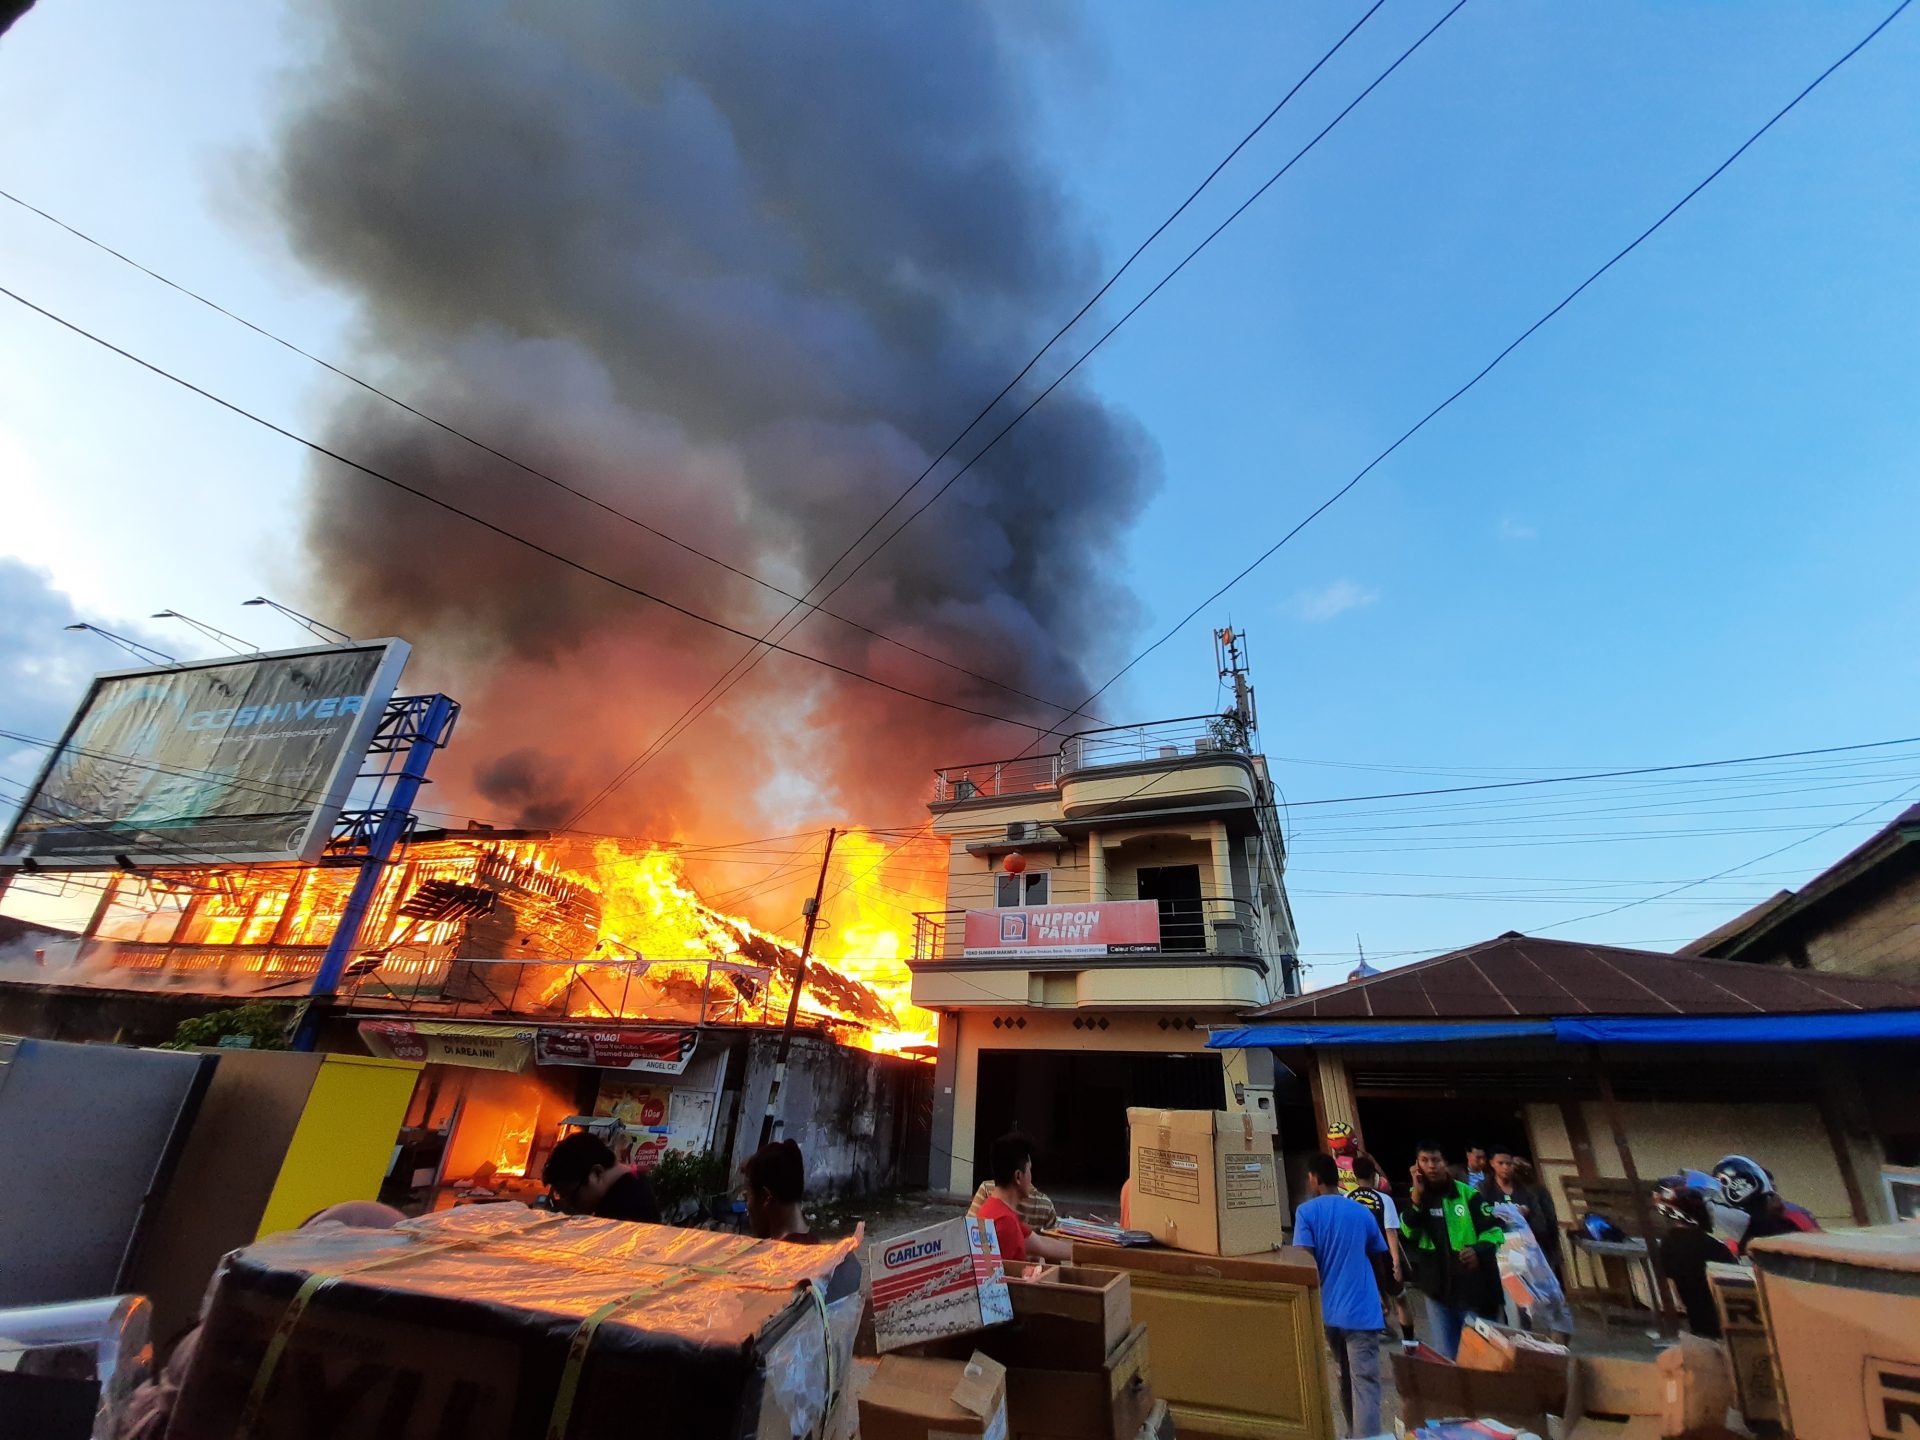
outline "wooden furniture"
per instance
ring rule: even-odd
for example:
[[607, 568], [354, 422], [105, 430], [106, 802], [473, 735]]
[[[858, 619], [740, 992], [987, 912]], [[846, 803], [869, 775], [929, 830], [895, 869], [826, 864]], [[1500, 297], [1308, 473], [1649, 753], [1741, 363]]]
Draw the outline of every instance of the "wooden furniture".
[[[1562, 1182], [1570, 1213], [1563, 1226], [1567, 1236], [1567, 1271], [1564, 1287], [1571, 1305], [1593, 1312], [1604, 1324], [1619, 1322], [1641, 1326], [1670, 1306], [1650, 1249], [1651, 1238], [1642, 1233], [1641, 1210], [1632, 1185], [1626, 1179], [1567, 1179]], [[1617, 1241], [1596, 1241], [1588, 1235], [1584, 1222], [1588, 1215], [1604, 1216], [1626, 1237]], [[1640, 1198], [1649, 1202], [1654, 1186], [1642, 1181]]]
[[1224, 1440], [1330, 1440], [1336, 1436], [1319, 1302], [1319, 1276], [1309, 1253], [1296, 1247], [1241, 1257], [1216, 1257], [1154, 1247], [1132, 1248], [1075, 1241], [1075, 1264], [1125, 1271], [1131, 1276], [1134, 1320], [1147, 1326], [1153, 1390], [1166, 1404], [1179, 1437], [1216, 1436]]

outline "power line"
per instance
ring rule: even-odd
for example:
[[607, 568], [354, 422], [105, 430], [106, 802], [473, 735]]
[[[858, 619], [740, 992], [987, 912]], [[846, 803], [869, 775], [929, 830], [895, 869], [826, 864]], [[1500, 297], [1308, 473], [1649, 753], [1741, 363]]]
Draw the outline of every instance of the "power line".
[[[933, 472], [1109, 290], [1212, 181], [1381, 7], [1378, 0], [1294, 85], [1268, 113], [1135, 250], [1088, 301], [1038, 349], [1023, 367], [823, 571], [805, 593], [810, 597]], [[909, 516], [833, 585], [822, 600], [829, 599], [935, 502], [1074, 372], [1220, 233], [1330, 131], [1466, 1], [1460, 1], [1273, 176], [1206, 237], [1067, 368], [1028, 403]], [[757, 646], [741, 656], [638, 757], [571, 818], [577, 820], [631, 778], [753, 670], [767, 652]], [[774, 649], [771, 639], [794, 614], [798, 606], [791, 608], [764, 631], [762, 642]], [[780, 636], [784, 639], [806, 620], [804, 615]], [[1087, 713], [1084, 704], [1069, 711], [1066, 718]]]
[[621, 580], [404, 481], [348, 457], [249, 410], [115, 344], [2, 285], [0, 294], [66, 329], [234, 413], [334, 461], [410, 495], [562, 565], [701, 623], [876, 687], [941, 708], [1029, 730], [1041, 730], [1036, 724], [939, 698], [890, 683], [847, 666], [775, 643]]
[[1133, 657], [1082, 703], [1092, 704], [1125, 675], [1174, 636], [1193, 619], [1257, 569], [1425, 427], [1475, 387], [1519, 347], [1668, 222], [1829, 77], [1870, 43], [1913, 2], [1903, 0], [1866, 35], [1828, 66], [1656, 220], [1589, 275], [1494, 356], [1482, 368], [1419, 419], [1268, 548], [1186, 614], [1164, 634]]
[[445, 421], [136, 260], [68, 222], [2, 188], [1, 197], [149, 277], [432, 426], [663, 541], [807, 609], [823, 614], [875, 639], [1025, 699], [1063, 711], [1067, 707], [968, 668], [806, 600], [761, 577], [724, 560]]

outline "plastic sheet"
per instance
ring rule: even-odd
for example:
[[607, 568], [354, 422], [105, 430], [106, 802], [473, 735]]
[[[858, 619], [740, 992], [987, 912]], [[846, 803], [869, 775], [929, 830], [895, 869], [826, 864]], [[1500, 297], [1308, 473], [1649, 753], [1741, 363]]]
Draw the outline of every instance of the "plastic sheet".
[[1503, 1289], [1525, 1310], [1534, 1329], [1569, 1335], [1574, 1329], [1572, 1313], [1559, 1280], [1553, 1271], [1545, 1253], [1518, 1206], [1508, 1201], [1490, 1207], [1506, 1231], [1497, 1258]]
[[215, 1282], [205, 1330], [175, 1414], [173, 1434], [212, 1439], [245, 1434], [318, 1440], [459, 1435], [465, 1440], [545, 1440], [557, 1422], [575, 1440], [636, 1433], [718, 1440], [783, 1440], [808, 1434], [827, 1413], [850, 1356], [859, 1285], [858, 1237], [832, 1245], [792, 1245], [712, 1232], [548, 1215], [510, 1204], [458, 1208], [378, 1232], [323, 1226], [279, 1236], [229, 1256]]
[[[93, 1412], [91, 1425], [73, 1433], [91, 1435], [96, 1440], [112, 1440], [131, 1394], [151, 1369], [153, 1354], [150, 1336], [151, 1306], [143, 1296], [123, 1295], [39, 1306], [0, 1309], [0, 1417], [12, 1407], [23, 1409], [31, 1402], [26, 1395], [10, 1393], [9, 1385], [25, 1391], [37, 1381], [46, 1386], [66, 1385], [83, 1394]], [[79, 1403], [63, 1407], [78, 1411]]]

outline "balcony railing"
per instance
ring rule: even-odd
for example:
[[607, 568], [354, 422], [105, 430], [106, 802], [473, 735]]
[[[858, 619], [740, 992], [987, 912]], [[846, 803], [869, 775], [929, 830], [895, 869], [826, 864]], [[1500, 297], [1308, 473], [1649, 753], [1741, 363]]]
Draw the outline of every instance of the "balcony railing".
[[[1260, 941], [1262, 930], [1260, 911], [1252, 902], [1229, 896], [1160, 900], [1160, 937], [1158, 951], [1129, 953], [1125, 958], [1132, 962], [1158, 954], [1264, 958]], [[915, 917], [914, 959], [915, 963], [964, 959], [965, 909], [919, 912]], [[1104, 964], [1106, 956], [1084, 956], [1086, 966]], [[1022, 963], [1018, 957], [1008, 957], [1004, 963], [1016, 968]]]
[[1066, 737], [1056, 752], [940, 768], [935, 773], [934, 804], [1029, 794], [1055, 789], [1065, 775], [1094, 769], [1225, 753], [1246, 754], [1247, 738], [1234, 719], [1224, 716], [1196, 716], [1135, 726], [1113, 727], [1080, 732]]

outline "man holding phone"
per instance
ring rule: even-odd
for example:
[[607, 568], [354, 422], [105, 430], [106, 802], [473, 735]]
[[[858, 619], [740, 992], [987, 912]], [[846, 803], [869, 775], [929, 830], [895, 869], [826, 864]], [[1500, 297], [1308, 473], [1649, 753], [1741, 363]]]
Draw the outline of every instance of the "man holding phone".
[[1401, 1215], [1401, 1233], [1406, 1256], [1412, 1267], [1412, 1281], [1425, 1295], [1432, 1346], [1452, 1360], [1456, 1356], [1467, 1315], [1497, 1318], [1502, 1312], [1497, 1253], [1505, 1231], [1482, 1195], [1450, 1172], [1443, 1149], [1436, 1143], [1423, 1142], [1411, 1172], [1411, 1201]]

